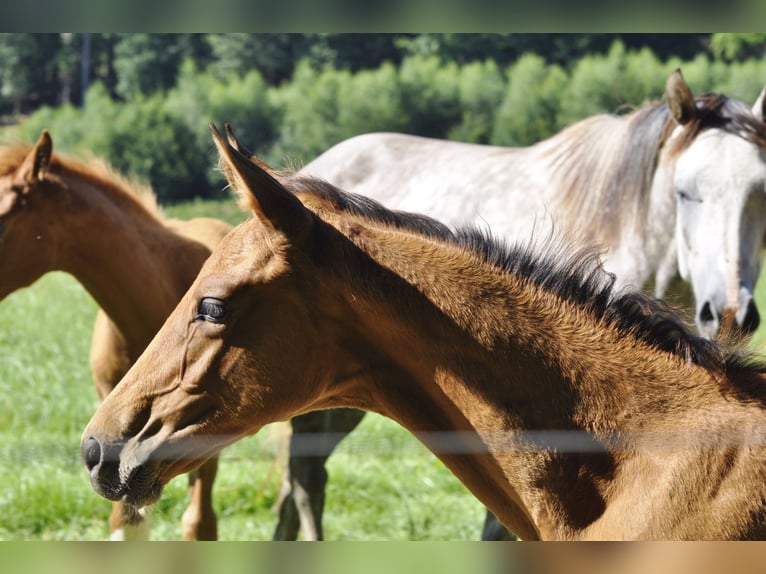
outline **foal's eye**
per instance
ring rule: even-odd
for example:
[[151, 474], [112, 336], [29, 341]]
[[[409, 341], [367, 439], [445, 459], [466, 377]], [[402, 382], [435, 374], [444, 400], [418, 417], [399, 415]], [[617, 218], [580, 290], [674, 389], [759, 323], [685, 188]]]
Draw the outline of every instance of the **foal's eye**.
[[222, 323], [227, 315], [226, 306], [226, 302], [220, 299], [211, 297], [205, 297], [200, 301], [195, 318], [194, 316], [195, 321], [202, 320], [214, 323]]

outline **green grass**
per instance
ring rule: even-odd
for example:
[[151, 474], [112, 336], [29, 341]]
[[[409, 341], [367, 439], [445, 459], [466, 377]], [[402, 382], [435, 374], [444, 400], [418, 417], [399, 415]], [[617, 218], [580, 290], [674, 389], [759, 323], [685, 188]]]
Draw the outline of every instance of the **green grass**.
[[228, 222], [233, 225], [240, 223], [248, 217], [248, 213], [241, 210], [234, 199], [217, 200], [197, 198], [191, 201], [187, 202], [163, 206], [163, 211], [167, 216], [182, 219], [188, 219], [205, 216], [218, 218]]
[[[0, 301], [0, 519], [0, 540], [102, 540], [108, 537], [107, 520], [111, 505], [92, 491], [79, 456], [80, 434], [97, 406], [88, 360], [90, 337], [97, 306], [74, 278], [62, 273], [53, 273]], [[398, 425], [377, 415], [368, 415], [359, 428], [340, 445], [327, 467], [330, 474], [324, 523], [327, 540], [474, 540], [479, 538], [484, 512], [481, 506], [436, 458]], [[279, 431], [271, 427], [238, 443], [223, 452], [213, 498], [219, 518], [219, 538], [223, 540], [270, 540], [277, 519], [272, 506], [280, 490], [283, 462], [276, 457]], [[177, 477], [166, 488], [164, 496], [152, 512], [152, 539], [180, 540], [180, 518], [187, 505], [186, 477]], [[199, 201], [165, 208], [167, 214], [178, 218], [211, 215], [236, 223], [247, 217], [230, 201]]]

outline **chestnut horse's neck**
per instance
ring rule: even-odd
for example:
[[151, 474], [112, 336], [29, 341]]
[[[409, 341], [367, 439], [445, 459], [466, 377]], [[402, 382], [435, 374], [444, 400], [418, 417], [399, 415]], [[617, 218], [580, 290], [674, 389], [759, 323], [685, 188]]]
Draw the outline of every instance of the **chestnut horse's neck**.
[[[356, 406], [376, 411], [397, 421], [420, 437], [489, 508], [514, 532], [525, 538], [571, 538], [608, 535], [620, 537], [661, 536], [665, 525], [633, 508], [633, 519], [617, 516], [623, 488], [631, 489], [634, 471], [659, 479], [673, 464], [658, 468], [637, 452], [658, 439], [644, 431], [677, 432], [681, 443], [693, 442], [706, 424], [712, 433], [754, 429], [763, 423], [763, 393], [748, 405], [722, 399], [722, 371], [710, 371], [681, 353], [661, 349], [663, 345], [683, 348], [686, 342], [652, 342], [652, 332], [641, 338], [619, 326], [620, 317], [608, 319], [609, 311], [562, 296], [567, 288], [555, 288], [486, 263], [478, 253], [444, 242], [381, 227], [349, 225], [333, 222], [361, 251], [345, 250], [355, 260], [339, 267], [354, 270], [353, 275], [344, 276], [335, 288], [350, 294], [341, 313], [352, 336], [340, 345], [339, 356], [364, 357], [368, 368], [357, 371], [359, 360], [351, 360], [337, 378], [343, 401], [325, 406]], [[671, 321], [656, 326], [658, 340], [663, 336], [694, 337], [672, 332], [682, 327]], [[583, 271], [571, 279], [589, 282], [601, 272], [573, 260]], [[713, 361], [712, 352], [695, 349], [700, 362]], [[762, 386], [763, 376], [754, 372], [755, 383]], [[611, 296], [607, 285], [600, 294]], [[697, 414], [710, 413], [704, 421]]]
[[46, 234], [54, 244], [48, 247], [56, 253], [52, 264], [56, 269], [70, 273], [78, 279], [122, 332], [131, 348], [128, 353], [135, 359], [160, 326], [191, 282], [210, 251], [201, 244], [169, 230], [152, 208], [142, 203], [136, 195], [119, 184], [57, 162], [40, 192], [45, 193], [46, 209], [55, 210], [52, 216], [45, 218], [46, 225], [59, 227], [47, 230]]

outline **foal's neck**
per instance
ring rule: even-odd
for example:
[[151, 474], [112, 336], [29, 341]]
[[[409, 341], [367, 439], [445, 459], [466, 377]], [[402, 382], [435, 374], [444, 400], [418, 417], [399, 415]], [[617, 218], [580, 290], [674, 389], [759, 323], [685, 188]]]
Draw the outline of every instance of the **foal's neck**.
[[[722, 401], [719, 387], [711, 373], [671, 352], [664, 352], [594, 316], [586, 307], [547, 292], [545, 288], [479, 261], [478, 256], [440, 242], [370, 227], [361, 233], [357, 227], [349, 237], [361, 249], [353, 276], [342, 279], [352, 287], [350, 301], [354, 344], [369, 363], [355, 406], [379, 411], [420, 436], [451, 469], [509, 527], [523, 537], [576, 537], [605, 512], [614, 480], [619, 480], [619, 459], [608, 442], [615, 437], [640, 437], [645, 429], [654, 430], [683, 414], [690, 429], [694, 404], [715, 406]], [[588, 441], [595, 454], [570, 454], [555, 445], [537, 448], [529, 444], [526, 432], [556, 431]], [[446, 452], [428, 438], [441, 438], [455, 432]], [[680, 383], [693, 392], [676, 392]]]
[[63, 229], [59, 234], [57, 266], [77, 278], [125, 336], [132, 354], [144, 348], [195, 277], [209, 250], [200, 244], [170, 231], [161, 220], [129, 192], [120, 187], [89, 179], [84, 176], [65, 171], [59, 175], [66, 183], [68, 197], [60, 204], [61, 216], [55, 219]]

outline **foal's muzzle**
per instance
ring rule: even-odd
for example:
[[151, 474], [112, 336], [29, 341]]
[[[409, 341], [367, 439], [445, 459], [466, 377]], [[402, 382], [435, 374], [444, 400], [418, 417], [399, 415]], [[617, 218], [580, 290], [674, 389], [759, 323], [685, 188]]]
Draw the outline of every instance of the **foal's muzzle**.
[[97, 493], [110, 500], [121, 500], [125, 488], [121, 485], [119, 469], [120, 465], [120, 453], [122, 445], [103, 446], [101, 442], [94, 437], [90, 437], [81, 444], [81, 453], [86, 467], [89, 473], [92, 486]]
[[92, 487], [100, 495], [109, 500], [116, 501], [121, 501], [138, 506], [154, 503], [161, 495], [162, 487], [158, 482], [152, 479], [151, 467], [149, 463], [140, 464], [127, 468], [121, 466], [121, 455], [123, 451], [124, 443], [107, 444], [92, 436], [82, 442], [81, 451], [84, 463], [89, 473]]

